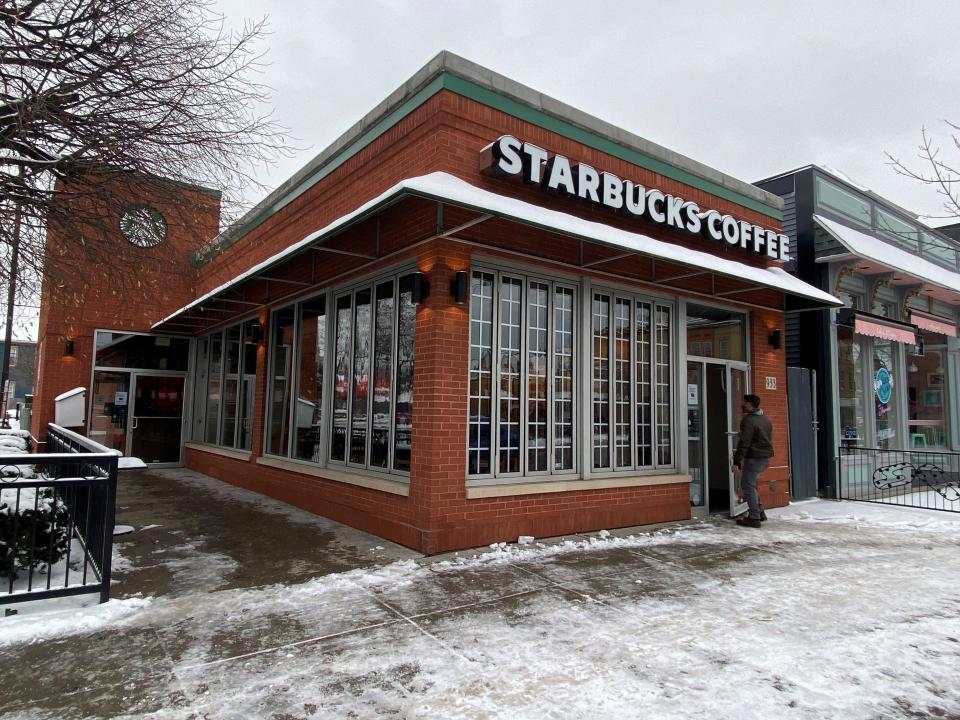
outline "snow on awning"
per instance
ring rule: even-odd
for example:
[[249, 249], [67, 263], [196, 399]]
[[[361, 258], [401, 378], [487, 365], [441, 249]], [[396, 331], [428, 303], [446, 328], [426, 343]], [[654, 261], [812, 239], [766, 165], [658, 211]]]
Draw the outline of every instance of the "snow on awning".
[[916, 332], [914, 326], [879, 316], [847, 309], [840, 312], [837, 319], [838, 324], [852, 327], [856, 334], [912, 345], [916, 344]]
[[910, 310], [910, 319], [913, 324], [920, 328], [928, 331], [953, 337], [957, 337], [957, 329], [955, 321], [949, 319], [923, 313], [915, 310]]
[[960, 295], [960, 275], [923, 258], [881, 240], [871, 235], [815, 214], [813, 220], [852, 254], [882, 266], [890, 271], [916, 279], [917, 283], [932, 284]]
[[713, 272], [806, 299], [825, 306], [841, 306], [841, 302], [831, 295], [791, 275], [779, 267], [756, 267], [707, 252], [689, 249], [672, 243], [540, 206], [482, 189], [445, 172], [435, 172], [427, 175], [405, 179], [350, 213], [341, 217], [173, 313], [152, 326], [157, 327], [272, 267], [313, 245], [319, 244], [348, 225], [404, 195], [410, 195], [458, 206], [611, 247]]

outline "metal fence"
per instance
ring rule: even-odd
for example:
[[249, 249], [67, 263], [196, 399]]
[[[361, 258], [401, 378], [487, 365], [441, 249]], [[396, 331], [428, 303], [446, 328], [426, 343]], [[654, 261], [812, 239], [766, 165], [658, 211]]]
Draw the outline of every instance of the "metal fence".
[[98, 592], [102, 603], [109, 598], [118, 462], [119, 454], [51, 423], [48, 429], [47, 453], [27, 455], [0, 455], [0, 605], [26, 601]]
[[908, 507], [960, 512], [960, 453], [934, 450], [895, 450], [855, 447], [842, 447], [838, 459], [839, 499], [856, 500]]

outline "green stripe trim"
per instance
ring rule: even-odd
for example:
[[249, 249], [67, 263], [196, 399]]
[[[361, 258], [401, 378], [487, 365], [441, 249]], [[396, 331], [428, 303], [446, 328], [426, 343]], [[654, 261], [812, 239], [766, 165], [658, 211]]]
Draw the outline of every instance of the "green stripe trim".
[[356, 139], [275, 201], [242, 225], [231, 228], [218, 246], [205, 248], [192, 253], [191, 260], [197, 268], [204, 265], [252, 231], [274, 214], [283, 209], [372, 143], [441, 90], [445, 89], [584, 145], [761, 213], [778, 220], [782, 220], [782, 211], [647, 155], [526, 105], [445, 71], [368, 129]]
[[269, 206], [264, 208], [246, 223], [236, 229], [229, 239], [205, 253], [201, 250], [192, 254], [194, 265], [202, 266], [253, 230], [274, 214], [284, 208], [369, 145], [443, 88], [443, 75], [436, 78], [371, 127], [359, 137]]
[[547, 114], [456, 76], [447, 74], [443, 76], [446, 89], [592, 148], [730, 201], [782, 221], [782, 212], [775, 208], [657, 159]]

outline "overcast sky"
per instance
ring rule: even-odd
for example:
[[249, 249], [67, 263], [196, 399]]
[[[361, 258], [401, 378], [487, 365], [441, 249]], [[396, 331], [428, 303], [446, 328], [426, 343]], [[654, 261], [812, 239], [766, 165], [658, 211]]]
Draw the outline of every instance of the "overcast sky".
[[271, 189], [298, 169], [441, 50], [449, 50], [598, 117], [739, 178], [750, 182], [810, 163], [829, 164], [909, 210], [924, 214], [943, 214], [935, 192], [894, 174], [883, 153], [914, 157], [924, 124], [946, 143], [945, 117], [960, 123], [960, 4], [945, 0], [937, 2], [772, 2], [531, 2], [490, 0], [465, 2], [413, 1], [217, 0], [231, 24], [268, 15], [271, 32], [265, 81], [276, 90], [272, 99], [278, 119], [289, 128], [304, 150], [264, 175]]

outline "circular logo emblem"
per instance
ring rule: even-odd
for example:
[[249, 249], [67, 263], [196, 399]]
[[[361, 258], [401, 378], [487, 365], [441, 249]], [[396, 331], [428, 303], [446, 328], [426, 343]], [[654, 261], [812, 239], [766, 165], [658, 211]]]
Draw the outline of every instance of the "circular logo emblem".
[[167, 228], [163, 217], [160, 212], [151, 207], [140, 205], [134, 205], [126, 208], [120, 220], [120, 228], [123, 235], [127, 240], [136, 246], [146, 248], [156, 246], [165, 239]]
[[882, 404], [889, 404], [892, 392], [892, 380], [890, 372], [883, 366], [876, 371], [874, 386], [877, 399]]

